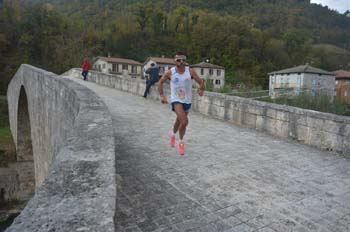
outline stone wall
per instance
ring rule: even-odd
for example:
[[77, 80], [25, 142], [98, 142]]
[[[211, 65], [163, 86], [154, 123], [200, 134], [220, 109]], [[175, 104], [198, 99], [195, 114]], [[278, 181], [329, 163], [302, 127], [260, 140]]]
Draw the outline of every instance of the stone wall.
[[[26, 207], [7, 231], [114, 231], [114, 219], [116, 203], [115, 156], [114, 135], [112, 121], [109, 111], [101, 99], [90, 90], [70, 80], [28, 65], [22, 65], [9, 84], [7, 96], [9, 104], [10, 126], [17, 150], [23, 151], [23, 154], [18, 154], [18, 159], [34, 160], [36, 189], [34, 197], [30, 200]], [[24, 113], [27, 108], [28, 114]]]
[[19, 190], [19, 181], [18, 174], [15, 169], [9, 168], [0, 168], [0, 177], [1, 175], [0, 182], [0, 205], [6, 202], [6, 201], [10, 201], [14, 199], [17, 199], [17, 194]]
[[[319, 148], [345, 154], [350, 154], [350, 117], [341, 116], [293, 107], [268, 103], [232, 96], [228, 96], [223, 94], [210, 92], [205, 92], [203, 98], [193, 93], [193, 110], [198, 112], [242, 126], [256, 129], [278, 137], [291, 138], [303, 143]], [[108, 75], [93, 71], [89, 73], [89, 81], [128, 92], [138, 95], [143, 95], [145, 87], [145, 81], [141, 81], [114, 75]], [[71, 69], [64, 75], [70, 75], [81, 79], [81, 69]], [[149, 98], [158, 99], [157, 85], [153, 85]], [[164, 93], [169, 95], [169, 86], [166, 84]]]
[[33, 162], [27, 161], [28, 162], [23, 162], [9, 163], [9, 167], [4, 168], [0, 168], [0, 203], [3, 202], [15, 200], [29, 200], [32, 196], [35, 190], [34, 181], [34, 175]]

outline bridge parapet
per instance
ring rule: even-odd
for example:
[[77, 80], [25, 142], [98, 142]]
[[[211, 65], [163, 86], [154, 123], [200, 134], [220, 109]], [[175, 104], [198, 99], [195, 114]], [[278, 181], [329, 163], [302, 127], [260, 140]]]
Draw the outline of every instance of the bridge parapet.
[[[114, 219], [116, 203], [115, 160], [115, 151], [113, 125], [110, 113], [101, 99], [90, 90], [70, 80], [28, 65], [22, 65], [9, 84], [7, 95], [9, 104], [10, 124], [17, 150], [23, 151], [17, 158], [29, 160], [32, 152], [35, 169], [35, 178], [37, 187], [34, 196], [7, 231], [114, 231]], [[27, 103], [24, 107], [28, 111], [27, 120], [19, 120], [26, 113], [21, 113], [23, 106], [21, 99], [25, 97]], [[22, 143], [29, 144], [26, 149], [21, 149]], [[29, 134], [23, 139], [19, 139], [24, 132]], [[25, 126], [26, 122], [30, 126]]]
[[[242, 126], [256, 129], [278, 137], [291, 138], [300, 142], [306, 144], [319, 148], [332, 151], [343, 154], [350, 154], [350, 117], [341, 116], [288, 106], [262, 102], [243, 98], [235, 96], [229, 96], [221, 93], [205, 92], [203, 97], [198, 97], [194, 91], [193, 96], [193, 110], [198, 112]], [[145, 81], [128, 78], [121, 76], [106, 74], [99, 72], [92, 71], [89, 74], [89, 80], [98, 84], [114, 88], [141, 96], [143, 95], [145, 87]], [[71, 69], [65, 74], [81, 78], [81, 69]], [[147, 98], [159, 99], [155, 84]], [[165, 85], [165, 95], [169, 95], [169, 86]]]

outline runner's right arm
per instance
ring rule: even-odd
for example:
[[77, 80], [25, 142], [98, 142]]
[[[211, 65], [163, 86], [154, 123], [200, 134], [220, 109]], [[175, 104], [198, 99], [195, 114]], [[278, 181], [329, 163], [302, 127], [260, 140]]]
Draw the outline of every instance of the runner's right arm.
[[167, 70], [169, 71], [165, 72], [159, 81], [158, 86], [158, 91], [160, 95], [160, 99], [163, 104], [167, 103], [166, 97], [163, 94], [163, 84], [168, 78], [170, 81], [171, 74], [171, 70]]

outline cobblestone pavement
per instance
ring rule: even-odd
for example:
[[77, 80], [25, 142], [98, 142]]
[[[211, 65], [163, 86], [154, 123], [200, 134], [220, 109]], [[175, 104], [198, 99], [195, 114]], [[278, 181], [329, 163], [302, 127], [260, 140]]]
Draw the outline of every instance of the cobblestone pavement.
[[158, 102], [90, 83], [78, 81], [91, 88], [101, 96], [109, 107], [114, 119], [117, 165], [117, 182], [118, 190], [116, 225], [116, 231], [229, 231], [236, 232], [257, 231], [262, 232], [285, 231], [350, 231], [350, 159], [306, 146], [290, 140], [276, 138], [250, 129], [238, 127], [228, 123], [191, 112], [189, 126], [185, 138], [186, 156], [179, 156], [174, 148], [168, 146], [168, 133], [176, 116], [167, 105], [163, 105]]

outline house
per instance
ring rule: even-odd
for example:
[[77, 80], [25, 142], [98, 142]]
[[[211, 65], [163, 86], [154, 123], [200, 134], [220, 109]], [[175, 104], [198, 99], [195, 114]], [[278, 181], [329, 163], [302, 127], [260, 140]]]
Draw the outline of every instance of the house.
[[175, 63], [174, 58], [158, 57], [148, 57], [144, 63], [143, 70], [143, 74], [146, 78], [147, 76], [148, 75], [144, 72], [150, 67], [151, 63], [155, 63], [159, 68], [159, 76], [162, 76], [165, 71], [170, 69], [175, 66]]
[[130, 76], [132, 78], [141, 78], [142, 72], [142, 65], [140, 62], [130, 59], [121, 58], [113, 57], [96, 57], [92, 67], [93, 70], [96, 70], [105, 73], [113, 74], [117, 74], [126, 76]]
[[333, 99], [335, 87], [335, 73], [319, 69], [306, 64], [295, 67], [269, 73], [269, 94], [271, 98], [275, 98], [288, 95], [294, 96], [299, 94], [300, 92], [304, 91], [308, 92], [313, 95], [318, 91], [326, 93]]
[[334, 73], [336, 73], [335, 81], [336, 91], [336, 98], [340, 100], [345, 100], [349, 105], [350, 103], [350, 71], [338, 70]]
[[221, 66], [213, 64], [206, 62], [202, 62], [197, 64], [191, 65], [191, 66], [196, 72], [201, 79], [206, 80], [204, 79], [209, 79], [213, 85], [214, 88], [216, 89], [224, 87], [225, 83], [225, 68]]

